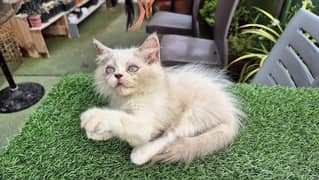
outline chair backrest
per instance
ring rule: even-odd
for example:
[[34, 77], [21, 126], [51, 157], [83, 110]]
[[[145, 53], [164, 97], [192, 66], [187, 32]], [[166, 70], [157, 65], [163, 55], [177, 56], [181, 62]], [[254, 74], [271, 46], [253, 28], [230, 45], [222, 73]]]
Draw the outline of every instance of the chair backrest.
[[304, 9], [300, 9], [289, 22], [286, 28], [277, 41], [268, 56], [263, 65], [252, 81], [252, 83], [263, 84], [269, 86], [279, 85], [293, 87], [302, 87], [319, 86], [319, 17], [312, 13]]
[[214, 39], [221, 57], [222, 65], [224, 66], [228, 64], [228, 48], [227, 37], [232, 18], [239, 2], [239, 0], [218, 0], [218, 1], [215, 14], [214, 35]]
[[195, 37], [199, 37], [200, 34], [199, 29], [199, 22], [198, 18], [199, 10], [201, 2], [201, 0], [193, 0], [192, 13], [192, 26], [193, 36]]

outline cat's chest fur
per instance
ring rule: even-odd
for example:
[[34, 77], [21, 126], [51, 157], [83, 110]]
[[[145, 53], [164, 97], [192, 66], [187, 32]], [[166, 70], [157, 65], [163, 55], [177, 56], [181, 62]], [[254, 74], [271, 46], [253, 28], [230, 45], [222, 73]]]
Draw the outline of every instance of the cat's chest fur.
[[112, 108], [120, 110], [130, 114], [134, 114], [136, 116], [141, 118], [138, 119], [140, 126], [136, 128], [141, 128], [141, 137], [132, 137], [128, 139], [132, 139], [131, 140], [130, 144], [142, 144], [151, 140], [157, 137], [163, 133], [168, 129], [173, 126], [182, 114], [185, 107], [185, 103], [179, 99], [174, 89], [179, 86], [174, 82], [170, 82], [169, 79], [165, 79], [166, 82], [159, 86], [150, 93], [138, 96], [127, 98], [117, 98], [113, 100], [110, 104]]

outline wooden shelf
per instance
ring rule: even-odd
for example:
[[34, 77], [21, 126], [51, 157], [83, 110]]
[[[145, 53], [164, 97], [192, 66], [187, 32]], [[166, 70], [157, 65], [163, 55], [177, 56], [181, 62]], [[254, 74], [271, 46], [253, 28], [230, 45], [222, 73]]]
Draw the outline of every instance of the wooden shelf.
[[90, 15], [102, 5], [105, 3], [105, 0], [99, 0], [99, 2], [95, 5], [88, 8], [88, 10], [87, 14], [82, 14], [82, 16], [78, 19], [77, 20], [77, 21], [70, 23], [73, 24], [78, 24], [80, 23]]
[[49, 22], [43, 23], [42, 24], [40, 27], [33, 27], [29, 29], [32, 31], [40, 31], [46, 28], [50, 25], [55, 22], [63, 16], [67, 14], [72, 11], [73, 11], [74, 8], [71, 8], [70, 10], [62, 12], [52, 17], [47, 21]]
[[11, 24], [14, 24], [14, 32], [19, 39], [19, 43], [27, 52], [28, 56], [36, 58], [43, 57], [49, 57], [50, 55], [44, 38], [44, 34], [49, 35], [55, 35], [64, 36], [70, 38], [75, 38], [80, 37], [79, 29], [78, 28], [78, 24], [84, 20], [104, 4], [106, 3], [106, 0], [99, 0], [96, 5], [91, 5], [88, 9], [87, 13], [82, 15], [78, 20], [77, 18], [75, 23], [70, 23], [68, 20], [68, 15], [77, 7], [81, 7], [90, 0], [83, 0], [82, 2], [76, 5], [68, 11], [61, 12], [58, 14], [50, 18], [48, 22], [42, 23], [41, 27], [29, 27], [28, 19], [26, 14], [20, 14], [15, 16], [17, 17], [12, 19], [15, 21]]
[[29, 29], [32, 31], [40, 31], [44, 29], [50, 25], [55, 22], [60, 18], [65, 15], [65, 12], [62, 12], [56, 15], [57, 16], [52, 17], [47, 21], [49, 22], [43, 23], [42, 24], [40, 27], [33, 27]]

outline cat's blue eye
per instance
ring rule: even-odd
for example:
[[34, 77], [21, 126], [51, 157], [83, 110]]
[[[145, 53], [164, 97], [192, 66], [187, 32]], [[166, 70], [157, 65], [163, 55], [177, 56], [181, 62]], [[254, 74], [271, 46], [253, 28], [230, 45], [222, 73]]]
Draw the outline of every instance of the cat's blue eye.
[[115, 72], [115, 68], [111, 66], [107, 66], [105, 71], [106, 71], [107, 74], [110, 74]]
[[137, 72], [139, 69], [139, 67], [134, 65], [132, 65], [128, 67], [127, 70], [129, 72]]

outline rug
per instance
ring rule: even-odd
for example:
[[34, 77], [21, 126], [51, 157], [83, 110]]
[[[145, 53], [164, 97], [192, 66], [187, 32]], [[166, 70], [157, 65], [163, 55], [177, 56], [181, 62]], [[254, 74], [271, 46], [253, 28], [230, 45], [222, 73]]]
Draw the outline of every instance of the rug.
[[129, 155], [131, 148], [128, 144], [117, 139], [103, 142], [97, 142], [87, 139], [84, 130], [80, 128], [79, 114], [91, 106], [107, 106], [107, 100], [98, 97], [94, 92], [92, 84], [92, 76], [87, 74], [66, 75], [51, 91], [48, 96], [32, 115], [21, 131], [9, 144], [4, 152], [0, 156], [0, 179], [225, 179], [235, 178], [240, 179], [284, 179], [288, 178], [307, 179], [319, 179], [319, 89], [292, 89], [281, 87], [269, 88], [261, 86], [242, 84], [234, 84], [231, 89], [242, 101], [244, 110], [248, 116], [243, 120], [239, 135], [233, 144], [219, 152], [188, 164], [163, 164], [136, 166], [130, 162]]

